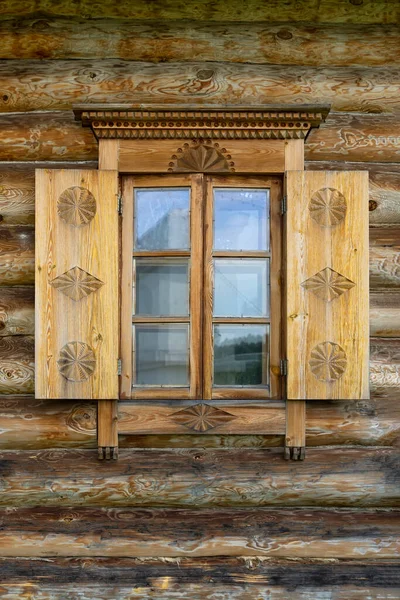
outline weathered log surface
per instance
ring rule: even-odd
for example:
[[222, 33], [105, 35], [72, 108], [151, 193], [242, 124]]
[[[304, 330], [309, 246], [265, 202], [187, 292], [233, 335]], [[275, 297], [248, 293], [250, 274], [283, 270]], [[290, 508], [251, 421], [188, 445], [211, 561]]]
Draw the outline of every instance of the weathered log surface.
[[400, 224], [400, 164], [355, 163], [327, 161], [311, 161], [306, 163], [305, 168], [308, 170], [369, 170], [369, 176], [370, 191], [369, 195], [369, 221], [371, 226], [394, 225]]
[[370, 349], [370, 378], [371, 392], [375, 398], [386, 397], [393, 397], [393, 399], [399, 399], [400, 379], [400, 338], [371, 338]]
[[[14, 558], [0, 558], [0, 570], [4, 573], [3, 580], [9, 583], [38, 583], [55, 582], [59, 585], [69, 583], [77, 584], [90, 583], [114, 585], [133, 584], [141, 593], [150, 588], [160, 593], [163, 589], [178, 592], [180, 586], [191, 583], [199, 586], [220, 584], [225, 586], [238, 585], [264, 585], [264, 589], [267, 593], [270, 587], [281, 586], [293, 591], [303, 587], [313, 590], [324, 587], [350, 586], [353, 590], [357, 588], [365, 594], [368, 588], [382, 587], [389, 590], [400, 586], [400, 571], [398, 561], [383, 560], [351, 561], [334, 560], [294, 561], [282, 559], [234, 557], [157, 559], [145, 558], [59, 558], [46, 559]], [[269, 595], [263, 595], [262, 600], [269, 600]], [[164, 598], [180, 598], [179, 595]], [[231, 596], [221, 596], [225, 600]]]
[[[97, 407], [96, 402], [50, 401], [37, 400], [29, 396], [2, 396], [0, 400], [0, 449], [88, 448], [97, 448], [96, 429]], [[380, 398], [376, 400], [328, 402], [309, 402], [307, 406], [307, 446], [345, 445], [386, 446], [398, 445], [400, 440], [400, 405], [394, 399]], [[119, 441], [121, 447], [128, 448], [196, 447], [201, 448], [283, 447], [283, 436], [245, 436], [221, 435], [217, 433], [213, 435], [120, 436]], [[120, 413], [124, 413], [124, 404], [120, 403]]]
[[154, 0], [150, 3], [145, 0], [139, 0], [133, 3], [129, 0], [122, 0], [117, 4], [110, 0], [94, 3], [90, 0], [78, 0], [56, 3], [45, 0], [3, 0], [0, 6], [0, 15], [11, 16], [35, 15], [39, 13], [41, 17], [45, 15], [75, 16], [89, 19], [100, 15], [107, 18], [116, 18], [146, 20], [170, 19], [175, 20], [197, 19], [205, 21], [241, 21], [248, 22], [271, 21], [304, 22], [353, 23], [365, 24], [372, 23], [398, 23], [400, 10], [396, 2], [389, 0], [366, 0], [362, 3], [358, 0], [349, 3], [347, 0], [287, 0], [284, 4], [279, 0], [271, 0], [267, 3], [261, 3], [257, 0], [249, 0], [244, 4], [238, 0], [227, 3], [222, 0], [201, 0], [194, 4], [179, 0], [166, 3], [162, 0]]
[[[0, 115], [0, 161], [51, 161], [58, 160], [73, 161], [82, 160], [97, 161], [98, 145], [90, 129], [82, 127], [80, 123], [76, 122], [71, 111], [23, 113], [4, 114]], [[325, 125], [311, 133], [305, 147], [306, 161], [330, 160], [339, 161], [383, 162], [392, 163], [398, 161], [400, 156], [400, 122], [395, 116], [389, 115], [376, 116], [372, 115], [331, 113]], [[199, 104], [210, 102], [210, 98], [199, 92], [200, 100]], [[183, 102], [186, 96], [179, 92], [175, 100]], [[227, 95], [227, 101], [234, 101], [233, 93]], [[135, 90], [130, 94], [131, 100], [136, 101]], [[196, 102], [196, 93], [191, 93], [192, 102]]]
[[[30, 163], [0, 163], [0, 225], [15, 224], [21, 225], [34, 224], [34, 168], [97, 168], [97, 162], [64, 163], [60, 162]], [[371, 226], [393, 225], [400, 224], [400, 165], [391, 164], [332, 162], [318, 161], [306, 163], [306, 169], [311, 170], [353, 170], [364, 169], [369, 171], [370, 189], [369, 199], [370, 221]]]
[[34, 233], [33, 229], [28, 226], [9, 226], [7, 227], [0, 227], [0, 254], [1, 258], [0, 265], [0, 286], [34, 284], [34, 260], [35, 256]]
[[34, 335], [34, 289], [31, 285], [30, 287], [0, 287], [0, 337], [14, 335]]
[[387, 289], [379, 291], [370, 291], [370, 335], [374, 337], [395, 337], [400, 338], [400, 290], [396, 289]]
[[374, 507], [400, 507], [400, 454], [397, 448], [307, 448], [307, 460], [301, 463], [283, 460], [283, 449], [177, 450], [121, 450], [119, 460], [98, 462], [96, 450], [4, 451], [0, 453], [0, 471], [2, 490], [0, 505], [27, 507], [37, 506], [138, 507], [168, 507], [207, 508], [228, 506], [243, 507], [284, 506], [285, 508], [299, 506]]
[[[396, 584], [391, 587], [375, 586], [373, 580], [364, 587], [357, 587], [362, 575], [352, 584], [334, 586], [317, 581], [319, 573], [315, 572], [311, 583], [304, 580], [303, 585], [298, 585], [298, 577], [295, 576], [295, 587], [289, 583], [284, 587], [269, 583], [259, 584], [255, 583], [247, 584], [217, 583], [183, 583], [166, 577], [154, 578], [147, 587], [136, 586], [134, 581], [124, 585], [113, 584], [80, 584], [64, 585], [44, 583], [0, 583], [0, 592], [3, 600], [13, 600], [26, 598], [39, 600], [116, 600], [185, 600], [326, 600], [399, 600], [399, 591]], [[285, 566], [286, 569], [297, 569], [294, 564]]]
[[196, 21], [153, 22], [141, 23], [137, 21], [102, 18], [86, 20], [80, 18], [46, 17], [33, 18], [12, 18], [0, 22], [0, 35], [2, 40], [0, 59], [117, 59], [154, 62], [200, 60], [308, 66], [398, 66], [400, 62], [400, 37], [398, 27], [391, 25], [365, 25], [293, 23], [247, 23], [245, 29], [241, 23], [215, 23]]
[[391, 228], [370, 228], [370, 288], [373, 290], [387, 288], [398, 289], [400, 285], [400, 228], [398, 226]]
[[400, 556], [400, 511], [392, 510], [369, 511], [343, 510], [228, 509], [183, 510], [179, 509], [102, 509], [80, 508], [70, 510], [52, 507], [44, 508], [0, 509], [0, 557], [22, 556], [27, 557], [65, 556], [86, 557], [156, 557], [267, 556], [281, 558], [307, 558], [372, 559], [394, 559]]
[[[178, 103], [247, 104], [251, 105], [270, 104], [332, 104], [331, 110], [358, 113], [394, 113], [400, 111], [400, 67], [382, 67], [376, 70], [360, 67], [338, 68], [294, 66], [245, 65], [215, 62], [182, 62], [155, 64], [144, 62], [134, 62], [117, 60], [47, 60], [7, 60], [0, 63], [0, 109], [2, 113], [10, 113], [43, 110], [70, 110], [73, 104], [81, 103], [110, 102], [110, 93], [122, 103]], [[397, 116], [388, 123], [378, 117], [378, 129], [376, 125], [376, 117], [371, 116], [361, 127], [375, 127], [370, 133], [378, 137], [377, 141], [370, 139], [369, 151], [373, 147], [376, 155], [374, 160], [379, 160], [379, 149], [385, 145], [384, 138], [399, 135], [399, 120]], [[357, 116], [341, 115], [344, 119], [336, 124], [347, 133], [347, 129], [360, 128]], [[389, 142], [389, 146], [394, 151], [396, 142]], [[346, 144], [352, 147], [353, 139], [349, 139]], [[393, 121], [397, 127], [397, 134], [393, 130]], [[333, 160], [330, 156], [319, 160]]]
[[34, 373], [35, 369], [34, 358], [34, 338], [31, 336], [24, 336], [14, 336], [0, 337], [0, 394], [29, 394], [34, 393]]

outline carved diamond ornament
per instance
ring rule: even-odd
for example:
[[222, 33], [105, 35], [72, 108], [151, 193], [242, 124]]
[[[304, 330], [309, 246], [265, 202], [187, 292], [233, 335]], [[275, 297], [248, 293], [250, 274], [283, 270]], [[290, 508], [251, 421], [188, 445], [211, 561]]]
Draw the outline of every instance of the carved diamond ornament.
[[316, 296], [327, 302], [329, 302], [338, 297], [356, 285], [353, 282], [337, 272], [328, 267], [327, 267], [305, 281], [300, 285], [311, 292]]
[[78, 301], [94, 292], [101, 287], [105, 283], [83, 270], [79, 267], [75, 266], [66, 272], [52, 280], [50, 284], [75, 301]]
[[59, 371], [68, 381], [79, 382], [87, 380], [94, 372], [96, 361], [94, 353], [90, 346], [80, 341], [73, 341], [64, 345], [60, 352], [59, 359], [57, 362]]
[[196, 404], [196, 405], [189, 407], [171, 414], [170, 417], [177, 423], [197, 432], [203, 432], [215, 428], [236, 418], [235, 416], [225, 411], [206, 404]]
[[74, 226], [79, 226], [88, 224], [94, 217], [96, 213], [96, 201], [93, 195], [88, 189], [78, 186], [74, 186], [65, 190], [59, 197], [57, 205], [57, 210], [60, 217], [67, 223]]
[[339, 379], [345, 371], [347, 366], [347, 357], [345, 351], [338, 344], [331, 342], [325, 342], [315, 346], [311, 353], [309, 364], [311, 370], [316, 379], [326, 382], [331, 382]]
[[207, 144], [200, 142], [191, 147], [188, 143], [183, 144], [183, 148], [178, 148], [177, 153], [172, 156], [169, 165], [168, 171], [183, 172], [234, 172], [234, 162], [230, 160], [231, 156], [227, 152], [225, 148], [220, 149], [218, 142], [213, 145], [210, 143]]
[[309, 205], [309, 209], [311, 216], [320, 226], [327, 227], [331, 227], [337, 225], [345, 218], [347, 207], [346, 201], [342, 193], [336, 189], [332, 188], [322, 188], [313, 194]]

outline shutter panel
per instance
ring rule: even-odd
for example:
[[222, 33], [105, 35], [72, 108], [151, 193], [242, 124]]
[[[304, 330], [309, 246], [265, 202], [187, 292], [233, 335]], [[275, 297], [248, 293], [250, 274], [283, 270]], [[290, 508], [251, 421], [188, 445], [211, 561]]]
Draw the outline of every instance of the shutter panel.
[[368, 172], [292, 171], [286, 174], [287, 213], [286, 218], [287, 294], [286, 317], [286, 346], [288, 363], [287, 399], [365, 399], [369, 397], [368, 372], [369, 319], [368, 272]]
[[117, 399], [118, 395], [117, 361], [118, 353], [118, 214], [117, 209], [118, 175], [116, 171], [48, 170], [41, 169], [36, 171], [36, 354], [36, 397], [44, 398]]

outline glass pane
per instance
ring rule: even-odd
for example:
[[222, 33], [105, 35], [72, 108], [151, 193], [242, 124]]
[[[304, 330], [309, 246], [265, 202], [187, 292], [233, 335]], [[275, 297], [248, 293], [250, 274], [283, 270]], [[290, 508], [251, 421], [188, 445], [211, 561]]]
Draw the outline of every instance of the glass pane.
[[156, 188], [154, 189], [141, 189], [135, 190], [135, 236], [134, 244], [136, 249], [143, 250], [178, 249], [189, 249], [189, 220], [190, 188]]
[[214, 189], [214, 250], [255, 251], [265, 251], [269, 249], [269, 190], [245, 189], [224, 189]]
[[158, 325], [148, 324], [138, 324], [134, 326], [136, 330], [135, 347], [135, 359], [136, 385], [169, 386], [189, 385], [188, 324], [162, 324]]
[[140, 258], [136, 260], [136, 314], [141, 315], [164, 316], [188, 316], [188, 299], [189, 295], [188, 276], [188, 260]]
[[269, 325], [249, 325], [214, 325], [214, 385], [233, 386], [252, 386], [269, 385]]
[[266, 317], [269, 313], [269, 261], [265, 259], [214, 259], [214, 316], [229, 317]]

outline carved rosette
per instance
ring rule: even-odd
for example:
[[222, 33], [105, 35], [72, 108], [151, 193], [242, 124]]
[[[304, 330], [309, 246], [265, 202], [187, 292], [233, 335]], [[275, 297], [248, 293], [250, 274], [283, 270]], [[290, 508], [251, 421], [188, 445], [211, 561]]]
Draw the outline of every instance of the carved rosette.
[[79, 267], [75, 266], [61, 275], [52, 280], [50, 283], [53, 287], [60, 290], [64, 294], [73, 300], [78, 301], [94, 292], [105, 284], [100, 280], [85, 271]]
[[309, 364], [311, 370], [316, 379], [328, 383], [338, 380], [345, 372], [347, 365], [347, 357], [345, 352], [342, 347], [335, 343], [331, 342], [325, 342], [315, 346], [311, 353]]
[[332, 227], [338, 225], [345, 218], [346, 214], [347, 206], [345, 198], [341, 192], [333, 188], [322, 188], [312, 195], [309, 205], [309, 209], [311, 216], [316, 223], [323, 227]]
[[186, 143], [181, 147], [177, 149], [177, 153], [172, 155], [168, 167], [168, 172], [234, 172], [235, 170], [231, 155], [227, 152], [226, 148], [220, 148], [219, 144], [206, 143], [200, 141], [191, 145]]
[[348, 279], [339, 273], [327, 267], [305, 281], [300, 285], [304, 288], [308, 290], [318, 297], [327, 302], [329, 302], [340, 296], [348, 290], [355, 286], [354, 282]]
[[87, 380], [94, 372], [96, 361], [94, 352], [88, 344], [80, 341], [73, 341], [64, 345], [60, 352], [58, 361], [57, 362], [59, 371], [63, 377], [69, 381], [76, 382], [81, 382]]
[[57, 203], [57, 211], [60, 217], [67, 223], [74, 226], [79, 226], [88, 224], [94, 217], [96, 213], [96, 201], [93, 195], [88, 189], [78, 186], [74, 186], [65, 190], [60, 196]]
[[170, 418], [177, 423], [197, 432], [204, 432], [217, 427], [230, 421], [236, 418], [236, 417], [228, 412], [206, 404], [198, 404], [185, 408], [170, 415]]

